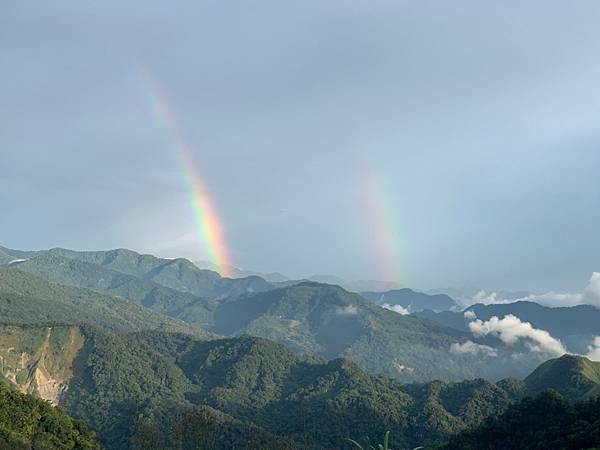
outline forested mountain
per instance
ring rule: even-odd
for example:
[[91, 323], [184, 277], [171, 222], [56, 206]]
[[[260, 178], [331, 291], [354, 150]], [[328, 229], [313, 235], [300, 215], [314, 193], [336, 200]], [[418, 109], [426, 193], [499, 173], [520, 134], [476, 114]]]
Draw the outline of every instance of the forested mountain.
[[0, 323], [21, 324], [33, 324], [50, 322], [67, 323], [90, 323], [103, 328], [116, 331], [135, 331], [152, 329], [190, 333], [200, 336], [210, 336], [204, 331], [119, 298], [99, 294], [93, 291], [48, 282], [44, 279], [12, 268], [0, 268]]
[[489, 417], [480, 427], [460, 433], [451, 438], [449, 443], [438, 450], [576, 450], [600, 448], [600, 396], [572, 405], [555, 391], [547, 391], [534, 398], [527, 398], [511, 406], [502, 415]]
[[229, 448], [233, 445], [241, 446], [252, 432], [259, 442], [289, 441], [290, 446], [337, 448], [343, 444], [345, 438], [382, 434], [388, 429], [392, 429], [399, 444], [406, 445], [439, 441], [451, 433], [477, 423], [487, 415], [505, 407], [523, 393], [524, 385], [515, 381], [496, 384], [481, 380], [450, 384], [436, 382], [425, 385], [405, 385], [384, 376], [368, 375], [352, 363], [342, 360], [327, 361], [295, 355], [283, 347], [263, 339], [247, 337], [209, 341], [199, 340], [187, 335], [155, 332], [116, 334], [85, 327], [50, 325], [42, 327], [3, 326], [0, 330], [0, 355], [5, 360], [3, 375], [25, 390], [42, 395], [62, 404], [73, 416], [86, 420], [99, 435], [108, 449], [131, 448], [146, 440], [149, 433], [175, 448], [177, 441], [171, 430], [185, 426], [185, 420], [198, 420], [219, 435], [221, 426], [233, 427], [232, 441], [220, 441], [216, 448]]
[[[17, 259], [32, 259], [42, 256], [53, 256], [66, 258], [92, 264], [87, 269], [97, 266], [158, 284], [165, 287], [199, 296], [211, 298], [220, 298], [239, 294], [250, 291], [258, 291], [271, 289], [272, 285], [261, 278], [256, 276], [238, 279], [223, 278], [216, 272], [209, 270], [201, 270], [190, 261], [182, 258], [172, 259], [157, 258], [151, 255], [144, 255], [125, 249], [118, 249], [106, 251], [75, 251], [58, 248], [40, 251], [18, 251], [0, 247], [1, 250]], [[42, 263], [31, 267], [32, 271], [42, 271], [46, 269]], [[85, 278], [86, 274], [82, 274], [82, 279], [72, 281], [86, 283]]]
[[[594, 336], [600, 335], [600, 309], [589, 305], [580, 305], [569, 307], [546, 307], [533, 302], [519, 301], [514, 303], [485, 305], [477, 304], [469, 307], [464, 311], [471, 311], [482, 320], [488, 320], [493, 316], [503, 317], [508, 314], [512, 314], [518, 317], [523, 321], [531, 323], [534, 327], [548, 331], [552, 336], [560, 339], [570, 351], [582, 353], [586, 353], [588, 345]], [[420, 312], [416, 315], [459, 330], [468, 330], [468, 322], [464, 316], [464, 312], [456, 312], [446, 311], [437, 313], [430, 310]]]
[[[4, 249], [14, 257], [27, 260], [12, 265], [17, 269], [35, 274], [54, 282], [92, 289], [98, 292], [119, 296], [168, 316], [222, 335], [235, 336], [246, 334], [267, 338], [283, 344], [297, 352], [315, 354], [328, 358], [343, 357], [351, 360], [372, 373], [385, 373], [404, 381], [420, 381], [438, 379], [449, 381], [480, 377], [498, 379], [510, 376], [523, 377], [549, 356], [544, 354], [532, 354], [526, 358], [514, 358], [515, 348], [508, 348], [496, 338], [476, 339], [470, 333], [451, 329], [417, 317], [397, 314], [336, 286], [306, 281], [280, 288], [256, 277], [232, 280], [220, 277], [217, 273], [198, 269], [187, 260], [166, 260], [125, 250], [101, 252], [77, 252], [61, 249], [37, 252], [20, 252]], [[434, 301], [445, 305], [453, 300], [445, 296], [431, 296], [401, 289], [416, 302]], [[474, 346], [466, 351], [452, 351], [452, 347], [466, 344]]]
[[193, 294], [166, 287], [153, 281], [113, 270], [100, 265], [48, 253], [39, 255], [14, 266], [20, 270], [40, 276], [55, 283], [59, 283], [89, 289], [114, 296], [118, 296], [173, 318], [180, 318], [192, 325], [200, 327], [212, 326], [212, 312], [216, 307], [216, 300], [208, 298], [201, 298]]
[[415, 291], [407, 288], [402, 289], [391, 290], [384, 292], [360, 292], [361, 296], [374, 303], [380, 305], [397, 306], [401, 306], [411, 312], [416, 312], [425, 310], [442, 311], [450, 310], [458, 305], [452, 298], [445, 294], [428, 294]]
[[53, 407], [47, 402], [29, 395], [18, 392], [9, 384], [0, 379], [0, 449], [11, 450], [51, 449], [56, 450], [100, 450], [100, 446], [96, 440], [94, 434], [88, 431], [84, 423], [71, 419], [61, 408]]
[[531, 374], [525, 380], [528, 392], [537, 393], [551, 389], [557, 391], [563, 396], [570, 400], [576, 400], [588, 398], [600, 395], [600, 363], [591, 361], [584, 357], [572, 355], [564, 355], [563, 357], [547, 361], [541, 365]]
[[[403, 448], [440, 443], [455, 433], [480, 423], [485, 417], [495, 414], [544, 383], [544, 374], [555, 377], [553, 371], [543, 371], [532, 381], [505, 380], [497, 383], [479, 380], [450, 383], [436, 382], [406, 385], [385, 376], [369, 375], [349, 361], [339, 359], [328, 362], [319, 358], [298, 355], [267, 340], [249, 337], [203, 340], [188, 335], [153, 331], [119, 334], [90, 327], [47, 324], [43, 326], [4, 326], [0, 328], [0, 355], [3, 361], [3, 375], [21, 389], [58, 402], [72, 415], [89, 423], [107, 449], [193, 448], [194, 442], [210, 441], [210, 448], [348, 448], [344, 438], [362, 439], [366, 436], [380, 436], [390, 429], [396, 447]], [[586, 361], [585, 371], [599, 364]], [[575, 379], [569, 376], [564, 382], [567, 386]], [[564, 389], [567, 394], [577, 391]]]
[[[251, 448], [292, 449], [351, 448], [345, 438], [362, 439], [392, 432], [395, 448], [438, 445], [456, 433], [478, 426], [484, 418], [496, 414], [523, 396], [554, 388], [573, 401], [600, 393], [600, 364], [569, 355], [543, 364], [523, 381], [508, 379], [495, 383], [483, 380], [405, 384], [384, 375], [367, 374], [359, 365], [374, 371], [387, 371], [406, 380], [425, 380], [439, 373], [449, 379], [472, 376], [511, 360], [499, 346], [493, 356], [451, 354], [450, 345], [473, 336], [420, 318], [395, 314], [339, 287], [312, 282], [223, 298], [208, 299], [162, 285], [154, 280], [120, 272], [104, 265], [48, 253], [24, 256], [25, 261], [0, 270], [0, 375], [20, 390], [60, 404], [76, 419], [85, 420], [108, 450], [132, 449]], [[144, 307], [158, 305], [163, 312], [174, 311], [174, 305], [192, 306], [203, 302], [206, 322], [213, 331], [240, 337], [222, 338]], [[94, 287], [126, 298], [112, 296], [85, 289], [53, 283], [25, 271], [25, 267], [47, 278]], [[240, 336], [245, 333], [264, 336], [286, 344], [297, 352], [263, 338]], [[355, 359], [359, 366], [345, 359], [325, 360], [339, 356]]]
[[283, 344], [297, 351], [316, 354], [329, 358], [342, 357], [352, 360], [368, 371], [388, 374], [404, 381], [419, 381], [436, 379], [453, 380], [477, 377], [497, 379], [509, 376], [524, 376], [545, 359], [540, 355], [534, 355], [530, 358], [518, 360], [512, 359], [512, 350], [505, 349], [498, 340], [487, 339], [481, 343], [497, 346], [498, 350], [491, 354], [458, 353], [450, 351], [453, 344], [474, 340], [470, 333], [459, 332], [412, 316], [404, 316], [377, 306], [365, 300], [358, 294], [350, 293], [339, 287], [312, 282], [304, 282], [298, 285], [275, 289], [261, 293], [247, 294], [222, 301], [214, 313], [214, 331], [220, 334], [231, 335], [248, 334], [267, 338]]

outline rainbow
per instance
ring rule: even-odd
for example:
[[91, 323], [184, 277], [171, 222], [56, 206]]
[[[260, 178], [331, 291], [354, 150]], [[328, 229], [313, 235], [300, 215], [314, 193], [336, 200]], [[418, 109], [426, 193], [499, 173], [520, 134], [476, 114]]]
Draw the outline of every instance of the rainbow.
[[364, 169], [363, 176], [363, 184], [366, 201], [369, 212], [367, 215], [370, 219], [371, 231], [373, 239], [375, 252], [379, 271], [386, 281], [401, 282], [400, 271], [398, 230], [391, 213], [394, 209], [386, 197], [380, 177], [377, 176], [375, 171], [369, 163], [363, 159], [362, 164]]
[[172, 142], [183, 178], [195, 220], [198, 237], [203, 244], [204, 253], [208, 253], [209, 260], [216, 265], [223, 276], [230, 276], [230, 267], [232, 267], [224, 230], [213, 202], [195, 164], [192, 152], [184, 137], [172, 108], [155, 81], [147, 71], [142, 70], [141, 74], [151, 106], [163, 129], [168, 140]]

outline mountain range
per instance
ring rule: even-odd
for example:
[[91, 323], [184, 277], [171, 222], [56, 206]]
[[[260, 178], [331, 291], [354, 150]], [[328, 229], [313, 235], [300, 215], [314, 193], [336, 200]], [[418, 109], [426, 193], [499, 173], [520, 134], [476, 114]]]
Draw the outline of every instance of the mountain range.
[[[144, 448], [147, 441], [160, 442], [167, 448], [177, 448], [178, 443], [214, 438], [213, 448], [242, 447], [253, 440], [259, 448], [339, 448], [347, 437], [358, 439], [371, 434], [382, 435], [387, 430], [393, 431], [398, 446], [433, 445], [456, 433], [478, 424], [486, 417], [504, 409], [516, 400], [547, 387], [556, 389], [572, 401], [587, 398], [599, 387], [600, 364], [569, 356], [547, 362], [522, 381], [509, 379], [494, 383], [480, 379], [455, 383], [435, 382], [405, 385], [385, 376], [367, 374], [351, 362], [340, 359], [330, 361], [308, 356], [301, 356], [267, 340], [249, 337], [202, 340], [186, 334], [155, 331], [116, 333], [85, 325], [47, 325], [5, 325], [0, 328], [0, 353], [2, 359], [2, 376], [22, 390], [60, 404], [75, 418], [85, 420], [98, 434], [106, 449]], [[193, 430], [188, 429], [190, 423], [196, 424]]]
[[[362, 442], [391, 433], [394, 448], [441, 447], [451, 449], [520, 448], [515, 442], [525, 442], [529, 448], [575, 448], [568, 443], [600, 445], [600, 438], [594, 434], [600, 391], [600, 364], [572, 354], [552, 359], [523, 345], [508, 345], [493, 336], [475, 337], [464, 325], [464, 313], [422, 311], [408, 316], [396, 313], [341, 287], [312, 281], [273, 283], [256, 276], [230, 280], [182, 259], [168, 260], [124, 250], [81, 252], [59, 249], [26, 253], [2, 248], [0, 274], [0, 442], [10, 448], [98, 448], [94, 435], [88, 432], [84, 421], [106, 450], [137, 449], [351, 449], [349, 438]], [[483, 320], [494, 314], [515, 313], [570, 336], [579, 320], [569, 308], [562, 323], [554, 310], [538, 309], [539, 305], [517, 304], [470, 307], [469, 312]], [[412, 309], [432, 299], [409, 290], [400, 290], [395, 304]], [[45, 399], [65, 411], [40, 402], [35, 397]], [[51, 423], [60, 423], [65, 431], [61, 435]], [[592, 311], [573, 310], [591, 315], [587, 326], [593, 325]], [[439, 306], [449, 301], [441, 296]]]
[[383, 292], [377, 292], [369, 291], [360, 293], [361, 296], [374, 303], [387, 308], [393, 308], [399, 306], [403, 308], [407, 314], [425, 310], [440, 311], [446, 311], [458, 307], [457, 303], [450, 297], [445, 294], [428, 294], [415, 291], [407, 288], [391, 290]]
[[277, 283], [305, 281], [314, 281], [326, 284], [333, 284], [338, 285], [349, 291], [355, 292], [368, 291], [384, 291], [401, 288], [399, 284], [393, 281], [375, 280], [348, 280], [338, 276], [332, 275], [325, 275], [315, 274], [305, 278], [295, 280], [278, 272], [261, 272], [244, 269], [230, 265], [217, 265], [211, 262], [199, 260], [193, 262], [198, 268], [215, 271], [224, 276], [232, 278], [244, 278], [250, 276], [258, 276], [270, 282]]
[[[78, 252], [61, 249], [32, 252], [21, 252], [3, 248], [4, 253], [21, 260], [10, 267], [59, 283], [87, 289], [119, 297], [204, 330], [226, 336], [251, 335], [270, 339], [300, 353], [313, 354], [328, 358], [345, 357], [374, 373], [385, 373], [404, 381], [443, 379], [448, 381], [481, 376], [491, 379], [525, 375], [549, 355], [533, 354], [526, 358], [513, 358], [514, 353], [520, 348], [511, 348], [493, 337], [475, 338], [471, 333], [439, 325], [432, 321], [413, 316], [396, 314], [338, 286], [308, 281], [293, 283], [270, 283], [257, 276], [236, 279], [224, 278], [215, 272], [200, 269], [185, 259], [162, 259], [124, 249], [99, 252]], [[453, 300], [443, 295], [430, 296], [405, 289], [388, 294], [393, 301], [405, 301], [405, 305], [449, 305]], [[455, 346], [478, 345], [486, 351], [451, 351]]]

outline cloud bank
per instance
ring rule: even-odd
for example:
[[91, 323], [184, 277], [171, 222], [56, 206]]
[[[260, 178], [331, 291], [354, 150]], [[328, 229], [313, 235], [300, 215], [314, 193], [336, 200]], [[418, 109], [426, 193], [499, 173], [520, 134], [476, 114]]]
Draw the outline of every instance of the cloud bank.
[[464, 312], [464, 318], [468, 320], [473, 320], [477, 317], [475, 312], [471, 310], [468, 310]]
[[478, 291], [474, 296], [469, 299], [461, 299], [463, 306], [467, 307], [476, 304], [502, 304], [513, 303], [517, 301], [531, 301], [549, 307], [566, 307], [587, 304], [600, 308], [600, 272], [593, 272], [586, 287], [582, 293], [560, 293], [552, 291], [541, 294], [532, 294], [519, 298], [505, 298], [500, 294], [496, 292], [489, 292], [482, 290]]
[[400, 305], [391, 305], [387, 303], [380, 305], [385, 309], [395, 312], [402, 315], [408, 315], [410, 314], [410, 310]]
[[508, 315], [501, 319], [495, 315], [487, 321], [476, 319], [469, 323], [469, 328], [474, 335], [479, 337], [488, 335], [492, 335], [497, 337], [508, 345], [514, 345], [522, 341], [532, 352], [548, 353], [558, 356], [566, 353], [566, 350], [560, 340], [553, 338], [547, 331], [534, 328], [530, 323], [521, 321], [519, 318], [513, 315]]
[[348, 305], [344, 307], [337, 307], [336, 310], [336, 314], [344, 316], [355, 315], [358, 313], [358, 308], [354, 305]]

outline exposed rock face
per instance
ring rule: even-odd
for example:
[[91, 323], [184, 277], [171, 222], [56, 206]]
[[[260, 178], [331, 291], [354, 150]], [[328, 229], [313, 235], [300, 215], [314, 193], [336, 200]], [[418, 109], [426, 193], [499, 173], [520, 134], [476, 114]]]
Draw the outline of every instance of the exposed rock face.
[[5, 378], [16, 385], [20, 391], [38, 396], [55, 404], [59, 404], [62, 396], [67, 391], [72, 374], [72, 368], [74, 359], [84, 345], [85, 339], [79, 328], [71, 326], [45, 327], [37, 327], [33, 328], [23, 327], [1, 326], [0, 341], [0, 374]]

